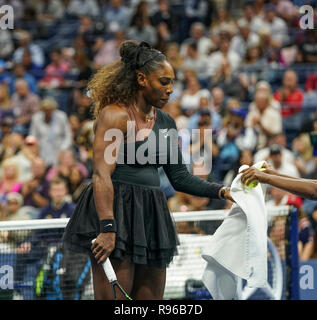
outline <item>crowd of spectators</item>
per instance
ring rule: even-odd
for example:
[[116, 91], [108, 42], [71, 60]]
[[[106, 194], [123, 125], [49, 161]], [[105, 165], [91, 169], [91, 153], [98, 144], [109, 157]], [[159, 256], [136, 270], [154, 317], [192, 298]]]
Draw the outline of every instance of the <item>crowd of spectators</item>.
[[[191, 160], [188, 169], [193, 171], [203, 150], [207, 169], [211, 164], [213, 169], [200, 177], [230, 185], [240, 165], [266, 160], [279, 172], [298, 177], [317, 178], [317, 148], [311, 141], [312, 132], [317, 132], [317, 30], [304, 30], [299, 27], [300, 14], [299, 7], [304, 4], [316, 5], [315, 1], [285, 0], [239, 0], [235, 1], [221, 0], [150, 0], [146, 1], [130, 0], [25, 0], [0, 1], [0, 5], [9, 3], [14, 9], [14, 30], [0, 30], [0, 197], [0, 218], [6, 220], [69, 217], [81, 191], [92, 177], [92, 160], [93, 120], [90, 100], [85, 86], [95, 71], [119, 58], [118, 48], [125, 39], [145, 41], [165, 53], [175, 72], [174, 92], [164, 110], [174, 118], [178, 129], [187, 129], [194, 133], [189, 140], [180, 136], [183, 151]], [[228, 208], [231, 204], [218, 200], [199, 199], [175, 192], [160, 167], [161, 183], [172, 211], [216, 209]], [[317, 202], [297, 200], [284, 194], [277, 196], [273, 188], [269, 193], [270, 205], [294, 204], [307, 215], [307, 225], [316, 233], [316, 220]], [[211, 129], [210, 137], [203, 134], [203, 129]], [[315, 237], [306, 237], [308, 243]]]

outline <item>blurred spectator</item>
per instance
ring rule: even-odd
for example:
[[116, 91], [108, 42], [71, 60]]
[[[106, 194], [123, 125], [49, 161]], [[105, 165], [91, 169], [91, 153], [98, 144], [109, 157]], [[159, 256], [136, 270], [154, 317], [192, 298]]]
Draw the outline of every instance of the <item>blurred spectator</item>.
[[50, 52], [50, 56], [51, 62], [49, 65], [47, 65], [44, 71], [44, 75], [43, 79], [39, 82], [39, 87], [43, 89], [51, 89], [63, 87], [66, 74], [69, 71], [70, 67], [69, 63], [64, 60], [60, 49], [55, 49]]
[[243, 165], [247, 165], [251, 167], [253, 164], [253, 155], [252, 151], [248, 149], [243, 149], [245, 150], [241, 150], [240, 155], [238, 160], [234, 166], [228, 171], [223, 180], [223, 184], [226, 186], [230, 186], [232, 182], [235, 178], [239, 172], [239, 168]]
[[242, 25], [246, 24], [250, 26], [250, 30], [255, 33], [259, 30], [261, 23], [261, 19], [255, 14], [255, 10], [253, 5], [253, 1], [246, 1], [243, 8], [243, 15], [238, 21], [238, 25], [242, 24]]
[[57, 20], [58, 20], [62, 19], [65, 13], [65, 8], [62, 0], [40, 0], [40, 1], [36, 1], [36, 7], [37, 19], [39, 22], [46, 23], [51, 23]]
[[239, 22], [238, 25], [239, 29], [239, 33], [232, 38], [230, 48], [232, 50], [239, 54], [239, 55], [242, 60], [245, 56], [247, 49], [251, 47], [257, 46], [259, 43], [259, 38], [257, 34], [252, 32], [250, 28], [250, 25], [244, 22]]
[[32, 174], [31, 171], [31, 167], [33, 159], [37, 157], [39, 152], [38, 147], [37, 139], [35, 137], [31, 136], [27, 136], [25, 139], [20, 151], [13, 157], [11, 159], [15, 161], [17, 164], [19, 168], [20, 177], [20, 181], [23, 182], [30, 179]]
[[16, 63], [13, 68], [13, 72], [10, 77], [9, 84], [9, 88], [12, 95], [15, 91], [15, 86], [17, 79], [21, 79], [25, 80], [28, 84], [29, 88], [31, 92], [36, 94], [37, 92], [37, 85], [36, 78], [31, 75], [32, 74], [27, 73], [25, 68], [23, 64], [21, 63]]
[[218, 34], [222, 31], [224, 31], [228, 32], [230, 36], [233, 36], [236, 32], [237, 31], [236, 24], [230, 13], [223, 7], [219, 7], [215, 16], [216, 16], [210, 27], [210, 32], [213, 34]]
[[288, 29], [287, 25], [283, 19], [279, 18], [276, 14], [276, 7], [272, 4], [268, 4], [265, 6], [264, 13], [261, 23], [261, 28], [267, 28], [272, 36], [274, 46], [276, 47], [280, 47], [288, 43], [289, 39], [288, 33]]
[[20, 31], [22, 32], [17, 32], [16, 37], [17, 35], [18, 41], [18, 46], [16, 50], [15, 50], [13, 54], [13, 58], [14, 62], [21, 63], [22, 61], [23, 53], [27, 50], [31, 53], [33, 62], [40, 67], [44, 66], [45, 60], [44, 53], [40, 46], [36, 44], [31, 42], [31, 35], [28, 31], [24, 30]]
[[190, 38], [186, 39], [182, 42], [181, 49], [181, 54], [184, 58], [187, 54], [187, 46], [194, 43], [196, 44], [197, 51], [200, 57], [209, 56], [211, 50], [214, 50], [216, 45], [212, 42], [211, 38], [208, 38], [205, 34], [205, 26], [200, 22], [196, 22], [191, 25], [190, 34]]
[[207, 96], [203, 96], [200, 98], [199, 109], [199, 110], [191, 116], [188, 120], [187, 128], [191, 131], [193, 129], [197, 128], [198, 126], [199, 120], [203, 114], [207, 114], [209, 113], [211, 117], [210, 129], [212, 129], [213, 133], [217, 133], [221, 128], [222, 124], [221, 121], [221, 117], [218, 113], [213, 110], [211, 102], [211, 95]]
[[294, 163], [300, 173], [301, 176], [306, 175], [314, 171], [314, 167], [313, 150], [310, 140], [310, 138], [308, 134], [302, 133], [304, 134], [301, 134], [293, 140], [292, 145], [292, 149], [295, 155], [295, 159]]
[[75, 166], [74, 166], [70, 169], [69, 180], [69, 192], [71, 196], [74, 203], [78, 203], [77, 202], [81, 194], [85, 188], [88, 184], [90, 180], [86, 180], [85, 181], [84, 176], [79, 168]]
[[73, 57], [75, 65], [73, 70], [76, 74], [75, 79], [75, 87], [80, 89], [86, 87], [88, 81], [92, 75], [93, 71], [92, 70], [90, 61], [87, 55], [82, 52], [78, 51], [74, 53], [74, 57]]
[[33, 115], [29, 134], [36, 137], [38, 140], [40, 153], [40, 157], [44, 159], [47, 166], [55, 164], [57, 160], [57, 155], [60, 150], [64, 150], [70, 147], [72, 141], [71, 132], [66, 114], [62, 110], [57, 110], [58, 106], [56, 101], [52, 98], [46, 98], [42, 100], [40, 107], [41, 111], [40, 111]]
[[255, 129], [258, 135], [258, 149], [265, 147], [269, 138], [269, 137], [282, 131], [282, 120], [281, 113], [273, 107], [270, 103], [270, 99], [268, 94], [262, 91], [256, 93], [254, 101], [255, 103], [255, 108], [249, 111], [245, 121], [245, 126]]
[[139, 42], [144, 41], [149, 43], [150, 45], [155, 46], [157, 42], [157, 36], [156, 31], [154, 27], [147, 23], [146, 18], [142, 15], [137, 15], [134, 22], [127, 30], [127, 39], [131, 39], [139, 41]]
[[98, 69], [104, 65], [111, 63], [120, 58], [119, 51], [120, 46], [121, 44], [125, 39], [125, 33], [121, 30], [119, 30], [114, 33], [114, 38], [105, 41], [104, 42], [102, 38], [98, 38], [94, 46], [94, 51], [95, 49], [96, 53], [94, 57], [94, 62], [97, 69]]
[[50, 203], [46, 206], [41, 209], [39, 216], [40, 219], [59, 218], [69, 218], [71, 215], [75, 207], [75, 203], [69, 202], [69, 193], [68, 189], [67, 184], [63, 179], [59, 178], [54, 178], [56, 179], [52, 180], [49, 187]]
[[269, 208], [272, 207], [287, 205], [293, 205], [297, 207], [299, 212], [298, 229], [299, 240], [298, 241], [298, 249], [299, 257], [300, 261], [305, 261], [311, 258], [313, 254], [314, 250], [314, 231], [311, 223], [305, 213], [301, 208], [302, 203], [302, 199], [285, 191], [274, 187], [270, 187], [270, 193], [273, 199], [266, 202], [266, 204]]
[[[272, 90], [270, 84], [266, 81], [261, 80], [263, 81], [257, 81], [255, 88], [255, 94], [259, 92], [263, 92], [263, 93], [267, 94], [269, 101], [270, 106], [276, 110], [280, 112], [281, 110], [281, 106], [278, 100], [273, 99], [273, 95]], [[249, 106], [249, 111], [250, 111], [256, 108], [255, 101], [252, 101]]]
[[32, 213], [32, 218], [38, 218], [38, 209], [48, 205], [49, 194], [48, 189], [49, 191], [49, 182], [45, 179], [46, 169], [44, 159], [37, 157], [32, 160], [31, 169], [31, 178], [22, 184], [21, 193], [24, 198], [24, 206], [29, 207], [28, 211]]
[[270, 151], [269, 146], [273, 144], [277, 144], [282, 147], [281, 148], [282, 156], [282, 161], [284, 162], [293, 163], [295, 159], [295, 157], [294, 153], [290, 150], [286, 148], [286, 137], [284, 133], [280, 132], [270, 137], [267, 144], [268, 146], [264, 148], [260, 149], [258, 149], [254, 156], [254, 163], [264, 160], [268, 161], [270, 153]]
[[280, 145], [276, 144], [273, 144], [269, 146], [270, 154], [269, 158], [268, 163], [272, 165], [273, 169], [277, 171], [278, 173], [283, 174], [290, 176], [296, 177], [300, 177], [299, 173], [296, 167], [293, 163], [289, 163], [284, 160], [282, 156], [282, 149]]
[[282, 113], [283, 117], [287, 117], [295, 114], [301, 111], [303, 100], [303, 94], [301, 90], [297, 88], [298, 80], [297, 74], [292, 70], [288, 70], [284, 73], [283, 80], [283, 86], [279, 88], [275, 94], [274, 93], [274, 98], [281, 103], [282, 107]]
[[167, 44], [167, 45], [165, 54], [167, 58], [167, 61], [170, 63], [174, 70], [176, 79], [178, 79], [182, 78], [181, 71], [183, 64], [184, 60], [180, 53], [180, 48], [178, 43], [174, 42], [171, 42]]
[[71, 171], [73, 167], [79, 168], [80, 171], [84, 179], [85, 178], [86, 178], [88, 174], [86, 167], [81, 163], [77, 161], [76, 162], [75, 156], [72, 150], [63, 150], [58, 153], [58, 164], [50, 168], [47, 173], [46, 178], [48, 181], [52, 181], [54, 178], [59, 177], [61, 178], [69, 184], [69, 179]]
[[184, 90], [180, 101], [181, 107], [182, 112], [187, 116], [191, 116], [194, 112], [198, 110], [200, 102], [200, 98], [203, 96], [209, 96], [209, 91], [206, 89], [202, 89], [198, 80], [196, 76], [191, 76], [187, 79], [186, 84], [186, 89]]
[[13, 116], [13, 111], [11, 107], [11, 99], [8, 87], [5, 83], [1, 83], [3, 84], [0, 84], [0, 118], [11, 115]]
[[16, 116], [15, 124], [23, 127], [25, 134], [29, 133], [28, 132], [32, 117], [39, 109], [39, 105], [40, 101], [39, 97], [35, 93], [30, 92], [28, 84], [25, 80], [21, 79], [17, 79], [15, 86], [15, 92], [12, 97], [11, 105], [15, 118]]
[[6, 195], [11, 192], [20, 192], [21, 186], [22, 185], [20, 179], [19, 167], [15, 161], [9, 158], [2, 162], [2, 173], [0, 181], [0, 195]]
[[83, 0], [71, 0], [68, 5], [66, 11], [69, 14], [74, 16], [78, 16], [88, 15], [93, 17], [97, 17], [99, 14], [99, 8], [98, 4], [96, 0], [91, 0], [87, 1]]
[[248, 88], [249, 92], [254, 92], [255, 88], [260, 81], [264, 81], [269, 78], [269, 73], [268, 69], [269, 67], [267, 61], [263, 57], [260, 46], [256, 45], [247, 48], [246, 53], [242, 62], [239, 71], [240, 71], [239, 78], [246, 76], [245, 80], [246, 82], [245, 86]]
[[[21, 194], [16, 192], [11, 192], [7, 194], [6, 199], [6, 203], [1, 203], [1, 207], [0, 218], [1, 221], [6, 221], [25, 220], [29, 220], [30, 218], [31, 217], [20, 208], [23, 206], [23, 198]], [[9, 233], [11, 232], [6, 232], [8, 237], [12, 236], [13, 235]], [[3, 236], [4, 234], [2, 233], [2, 239], [3, 241]]]
[[2, 154], [2, 150], [4, 146], [5, 137], [10, 134], [14, 125], [14, 118], [9, 116], [5, 116], [0, 118], [0, 139], [2, 143], [1, 147], [0, 148]]
[[81, 122], [82, 121], [83, 121], [91, 119], [92, 117], [91, 101], [87, 94], [86, 89], [82, 88], [82, 89], [74, 91], [74, 99], [73, 104], [69, 110], [71, 114], [75, 114], [79, 116]]
[[317, 61], [317, 48], [316, 44], [317, 40], [317, 30], [306, 30], [308, 31], [304, 33], [304, 37], [300, 42], [298, 46], [299, 52], [301, 53], [303, 61], [301, 62], [306, 63], [316, 63]]
[[217, 144], [220, 150], [214, 169], [215, 173], [216, 180], [223, 181], [224, 178], [228, 171], [232, 168], [239, 158], [240, 150], [248, 149], [253, 150], [255, 149], [257, 142], [257, 137], [255, 132], [252, 128], [244, 126], [244, 120], [246, 115], [244, 109], [233, 109], [228, 112], [228, 117], [225, 122], [223, 127], [220, 131], [217, 136]]
[[126, 6], [122, 0], [110, 0], [107, 6], [106, 7], [104, 15], [104, 20], [106, 21], [107, 25], [107, 31], [110, 33], [115, 33], [119, 31], [125, 31], [130, 24], [131, 16], [131, 10]]
[[31, 52], [27, 50], [25, 50], [23, 54], [21, 63], [23, 66], [27, 76], [27, 74], [28, 74], [32, 76], [37, 81], [43, 78], [43, 68], [37, 65], [33, 62]]
[[201, 84], [203, 84], [207, 82], [208, 75], [207, 72], [206, 66], [208, 62], [207, 57], [199, 54], [198, 50], [197, 49], [197, 43], [195, 42], [187, 42], [186, 47], [186, 53], [184, 56], [184, 60], [182, 66], [182, 70], [190, 69], [194, 70]]
[[0, 160], [1, 162], [9, 158], [10, 158], [19, 152], [23, 143], [23, 139], [24, 137], [22, 133], [20, 132], [16, 132], [14, 127], [9, 127], [13, 125], [7, 123], [7, 129], [4, 125], [3, 130], [4, 128], [3, 133], [4, 135], [2, 139], [1, 148]]
[[168, 44], [171, 40], [172, 39], [172, 35], [169, 30], [167, 25], [165, 22], [161, 22], [156, 28], [157, 34], [157, 41], [154, 48], [162, 52], [165, 52]]
[[235, 73], [238, 68], [240, 64], [241, 60], [238, 54], [230, 49], [230, 41], [228, 38], [224, 38], [220, 40], [219, 46], [219, 50], [211, 54], [208, 58], [208, 63], [207, 72], [210, 77], [214, 76], [221, 67], [225, 59], [230, 65], [232, 73]]
[[211, 116], [209, 110], [200, 110], [199, 115], [197, 131], [193, 132], [192, 138], [190, 142], [189, 150], [189, 154], [191, 158], [191, 163], [199, 162], [203, 162], [206, 169], [210, 171], [212, 167], [213, 160], [218, 156], [218, 146], [214, 141], [212, 136], [211, 123]]
[[212, 105], [211, 107], [213, 111], [214, 111], [223, 117], [225, 115], [226, 109], [225, 97], [224, 93], [222, 89], [218, 87], [216, 87], [211, 90], [212, 101]]
[[317, 89], [317, 73], [313, 73], [313, 74], [308, 75], [305, 82], [305, 88], [306, 92], [316, 91]]
[[167, 26], [168, 29], [174, 36], [173, 40], [178, 40], [174, 38], [176, 37], [175, 33], [177, 29], [177, 17], [170, 7], [169, 2], [166, 0], [158, 0], [158, 7], [155, 11], [151, 16], [150, 18], [153, 26], [156, 27], [163, 23]]

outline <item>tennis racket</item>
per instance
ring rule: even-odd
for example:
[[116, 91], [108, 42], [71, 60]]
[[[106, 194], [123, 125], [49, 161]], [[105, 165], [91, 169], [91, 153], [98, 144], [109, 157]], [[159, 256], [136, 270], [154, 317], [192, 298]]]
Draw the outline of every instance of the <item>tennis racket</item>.
[[[113, 297], [114, 300], [117, 300], [116, 290], [116, 286], [118, 288], [128, 301], [129, 300], [133, 300], [121, 286], [118, 281], [115, 273], [109, 258], [107, 258], [105, 262], [102, 263], [103, 268], [109, 282], [112, 287]], [[92, 242], [93, 243], [96, 239], [93, 239]]]

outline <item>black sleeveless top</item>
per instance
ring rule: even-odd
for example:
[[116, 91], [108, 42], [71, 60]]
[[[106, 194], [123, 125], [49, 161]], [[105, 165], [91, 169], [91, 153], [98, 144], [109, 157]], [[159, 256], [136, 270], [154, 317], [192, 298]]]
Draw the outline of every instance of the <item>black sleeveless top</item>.
[[186, 166], [183, 162], [182, 154], [178, 145], [178, 137], [176, 125], [174, 119], [164, 111], [156, 109], [156, 119], [153, 127], [150, 133], [144, 140], [124, 143], [122, 142], [119, 150], [116, 167], [112, 175], [112, 181], [114, 181], [151, 187], [156, 188], [160, 188], [160, 181], [157, 169], [162, 166], [169, 180], [176, 191], [183, 192], [201, 197], [218, 198], [218, 193], [222, 185], [204, 180], [189, 173]]

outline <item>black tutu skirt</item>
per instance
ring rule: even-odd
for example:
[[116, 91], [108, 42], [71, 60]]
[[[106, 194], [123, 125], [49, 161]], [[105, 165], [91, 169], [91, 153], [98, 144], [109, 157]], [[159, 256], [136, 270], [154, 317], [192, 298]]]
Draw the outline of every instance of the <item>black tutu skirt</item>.
[[[111, 253], [110, 258], [115, 258], [123, 260], [128, 260], [134, 263], [147, 265], [153, 267], [164, 268], [168, 266], [177, 252], [177, 246], [179, 243], [174, 222], [169, 211], [165, 195], [161, 189], [113, 181], [114, 193], [114, 199], [113, 208], [117, 226], [115, 249]], [[76, 207], [66, 227], [63, 237], [64, 246], [68, 249], [77, 252], [90, 252], [91, 242], [99, 233], [99, 220], [95, 205], [93, 193], [93, 185], [89, 184], [80, 196]]]

